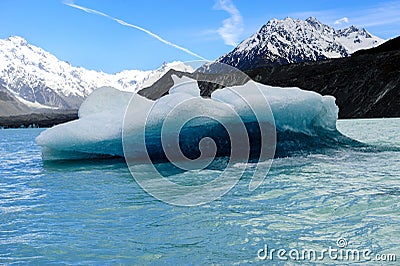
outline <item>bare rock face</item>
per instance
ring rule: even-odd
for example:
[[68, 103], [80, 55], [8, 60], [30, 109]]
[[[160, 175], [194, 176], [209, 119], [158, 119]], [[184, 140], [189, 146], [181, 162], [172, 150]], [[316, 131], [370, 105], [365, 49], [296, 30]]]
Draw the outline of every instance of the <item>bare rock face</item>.
[[13, 114], [19, 114], [28, 113], [32, 110], [31, 109], [22, 103], [10, 92], [2, 85], [0, 83], [0, 116], [3, 115], [8, 114], [6, 115]]

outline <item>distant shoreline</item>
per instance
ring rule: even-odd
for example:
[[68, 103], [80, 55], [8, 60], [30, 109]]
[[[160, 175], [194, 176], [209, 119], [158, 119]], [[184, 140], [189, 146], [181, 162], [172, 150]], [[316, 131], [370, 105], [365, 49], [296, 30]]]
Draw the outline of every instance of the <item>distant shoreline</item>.
[[66, 110], [68, 111], [63, 111], [40, 113], [35, 113], [18, 115], [4, 116], [0, 116], [0, 128], [6, 129], [7, 128], [46, 128], [63, 123], [78, 119], [78, 110]]

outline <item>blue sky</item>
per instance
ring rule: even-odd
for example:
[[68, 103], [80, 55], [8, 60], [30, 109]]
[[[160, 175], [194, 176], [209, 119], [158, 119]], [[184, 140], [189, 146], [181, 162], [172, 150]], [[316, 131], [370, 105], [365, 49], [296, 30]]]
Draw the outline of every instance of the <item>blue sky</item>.
[[[304, 19], [310, 16], [314, 16], [323, 22], [338, 28], [354, 25], [364, 27], [373, 34], [385, 39], [400, 35], [400, 0], [386, 1], [341, 1], [311, 0], [307, 1], [293, 0], [268, 1], [264, 0], [174, 0], [151, 0], [145, 1], [131, 0], [76, 0], [72, 1], [44, 0], [0, 0], [0, 38], [4, 39], [14, 35], [22, 36], [30, 42], [56, 55], [59, 59], [67, 61], [74, 65], [113, 73], [126, 69], [154, 69], [160, 66], [163, 62], [196, 60], [196, 55], [212, 60], [233, 49], [234, 45], [254, 33], [271, 18], [283, 19], [287, 16]], [[112, 17], [149, 31], [166, 41], [164, 42], [137, 28], [122, 25], [116, 21], [101, 15], [86, 12], [73, 5], [102, 12]]]

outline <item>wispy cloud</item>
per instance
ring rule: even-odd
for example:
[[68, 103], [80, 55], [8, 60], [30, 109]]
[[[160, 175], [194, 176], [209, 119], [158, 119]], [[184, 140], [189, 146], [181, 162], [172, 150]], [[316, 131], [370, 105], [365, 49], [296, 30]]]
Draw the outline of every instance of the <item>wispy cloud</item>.
[[339, 19], [334, 22], [334, 25], [348, 24], [349, 23], [349, 19], [346, 17], [342, 17], [344, 18]]
[[358, 25], [361, 25], [365, 27], [379, 26], [392, 24], [396, 24], [400, 27], [400, 1], [393, 1], [391, 2], [381, 3], [363, 10], [355, 11], [352, 15], [353, 17], [349, 16], [352, 22]]
[[72, 1], [64, 1], [63, 3], [68, 6], [84, 11], [84, 12], [99, 15], [112, 20], [124, 26], [130, 27], [141, 31], [147, 34], [161, 42], [172, 47], [180, 50], [197, 58], [204, 60], [206, 60], [205, 58], [195, 53], [188, 49], [171, 42], [148, 30], [139, 26], [131, 24], [119, 19], [113, 17], [109, 15], [102, 12], [84, 7], [76, 4]]
[[384, 32], [399, 35], [400, 31], [400, 0], [394, 0], [392, 1], [380, 2], [362, 8], [354, 9], [338, 9], [320, 10], [299, 12], [288, 14], [292, 17], [299, 18], [305, 18], [310, 16], [314, 16], [325, 23], [338, 26], [350, 23], [356, 26], [370, 28], [374, 28], [377, 33]]
[[229, 13], [230, 17], [222, 21], [222, 26], [217, 31], [227, 45], [236, 46], [238, 42], [239, 38], [243, 31], [243, 19], [241, 14], [234, 4], [233, 4], [231, 0], [217, 0], [214, 6], [214, 9], [223, 10]]

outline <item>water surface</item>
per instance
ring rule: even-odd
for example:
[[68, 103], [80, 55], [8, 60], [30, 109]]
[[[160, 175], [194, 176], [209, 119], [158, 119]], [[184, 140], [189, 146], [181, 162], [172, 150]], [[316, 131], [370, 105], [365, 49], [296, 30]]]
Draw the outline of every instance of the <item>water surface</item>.
[[[161, 202], [146, 194], [136, 183], [122, 160], [67, 162], [44, 164], [41, 159], [40, 149], [33, 140], [43, 129], [20, 129], [0, 130], [0, 264], [228, 264], [258, 262], [257, 251], [267, 244], [269, 248], [300, 249], [321, 249], [336, 245], [337, 238], [347, 239], [349, 248], [373, 250], [374, 254], [397, 254], [397, 260], [400, 255], [400, 138], [399, 133], [400, 119], [338, 120], [338, 129], [350, 137], [378, 147], [371, 149], [342, 148], [335, 150], [322, 151], [307, 155], [275, 159], [270, 171], [261, 187], [252, 192], [248, 192], [249, 176], [245, 176], [234, 189], [220, 199], [209, 204], [196, 207], [176, 207]], [[219, 174], [216, 169], [183, 173], [201, 178]], [[336, 261], [326, 260], [332, 264]]]

